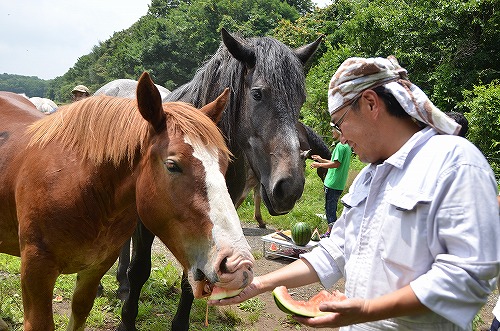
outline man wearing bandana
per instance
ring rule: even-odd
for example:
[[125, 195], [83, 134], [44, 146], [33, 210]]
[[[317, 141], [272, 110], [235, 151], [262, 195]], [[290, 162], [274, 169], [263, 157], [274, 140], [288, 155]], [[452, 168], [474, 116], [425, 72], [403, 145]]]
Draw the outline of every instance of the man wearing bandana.
[[332, 127], [340, 133], [340, 142], [349, 144], [362, 161], [368, 164], [358, 175], [342, 200], [345, 208], [333, 228], [330, 237], [321, 240], [317, 248], [300, 256], [299, 260], [275, 271], [255, 278], [251, 285], [234, 298], [209, 302], [215, 305], [238, 303], [282, 285], [291, 288], [307, 285], [319, 281], [328, 290], [341, 278], [345, 278], [345, 300], [321, 303], [318, 309], [334, 313], [314, 318], [294, 317], [300, 323], [315, 327], [339, 327], [343, 330], [471, 330], [473, 318], [486, 301], [500, 272], [500, 230], [497, 186], [493, 172], [481, 152], [465, 138], [457, 137], [461, 126], [440, 111], [419, 88], [408, 80], [407, 74], [394, 57], [384, 58], [349, 58], [341, 65], [332, 78], [328, 90], [328, 103]]

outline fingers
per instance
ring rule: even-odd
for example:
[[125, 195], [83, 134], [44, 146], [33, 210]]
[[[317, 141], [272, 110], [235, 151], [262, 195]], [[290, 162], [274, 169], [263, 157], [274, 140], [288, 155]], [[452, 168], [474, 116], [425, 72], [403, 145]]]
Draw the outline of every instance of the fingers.
[[307, 317], [295, 316], [297, 315], [292, 316], [293, 319], [302, 324], [307, 326], [314, 327], [336, 327], [338, 323], [337, 318], [338, 314], [332, 313], [333, 314], [329, 314], [317, 317], [311, 318]]

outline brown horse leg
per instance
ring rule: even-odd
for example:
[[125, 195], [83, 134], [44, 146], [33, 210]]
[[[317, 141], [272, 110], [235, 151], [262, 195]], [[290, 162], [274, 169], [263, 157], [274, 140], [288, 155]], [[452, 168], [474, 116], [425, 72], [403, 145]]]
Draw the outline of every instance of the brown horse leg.
[[53, 289], [59, 273], [57, 268], [51, 260], [44, 256], [43, 252], [33, 247], [25, 247], [21, 253], [21, 284], [24, 313], [24, 331], [43, 330], [54, 330], [53, 313], [52, 309]]
[[69, 331], [83, 331], [84, 329], [86, 320], [93, 306], [100, 280], [105, 273], [113, 264], [116, 259], [116, 254], [114, 257], [105, 263], [103, 263], [99, 269], [83, 270], [77, 273], [76, 285], [73, 294], [71, 306], [71, 314], [67, 329]]
[[261, 199], [260, 191], [258, 186], [257, 186], [253, 189], [254, 209], [254, 219], [258, 222], [259, 226], [259, 228], [266, 228], [266, 223], [263, 221], [261, 211], [261, 203], [262, 197]]

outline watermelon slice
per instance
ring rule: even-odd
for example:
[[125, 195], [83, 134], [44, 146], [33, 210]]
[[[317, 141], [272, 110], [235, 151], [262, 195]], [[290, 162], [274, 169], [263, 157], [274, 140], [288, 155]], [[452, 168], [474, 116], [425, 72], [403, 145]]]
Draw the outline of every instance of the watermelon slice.
[[346, 297], [343, 293], [336, 291], [333, 293], [323, 290], [313, 297], [308, 301], [298, 301], [293, 299], [285, 286], [279, 286], [272, 291], [275, 302], [279, 309], [288, 314], [289, 314], [307, 317], [315, 317], [330, 314], [330, 312], [324, 312], [319, 310], [319, 303], [331, 301], [340, 301], [346, 299]]
[[320, 237], [321, 239], [319, 232], [317, 228], [316, 227], [311, 236], [311, 240], [314, 241], [320, 241]]
[[208, 300], [221, 300], [221, 299], [233, 297], [239, 294], [243, 289], [230, 290], [218, 287], [214, 287], [211, 294], [208, 298]]

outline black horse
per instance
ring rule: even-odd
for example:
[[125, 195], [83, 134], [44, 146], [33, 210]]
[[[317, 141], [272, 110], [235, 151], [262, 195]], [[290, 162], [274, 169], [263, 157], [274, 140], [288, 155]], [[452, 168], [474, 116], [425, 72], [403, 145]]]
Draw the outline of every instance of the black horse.
[[[245, 186], [247, 172], [246, 167], [250, 167], [260, 184], [260, 190], [265, 204], [271, 215], [281, 215], [289, 212], [302, 194], [305, 180], [297, 126], [300, 109], [305, 100], [305, 86], [304, 65], [312, 56], [321, 42], [321, 37], [314, 42], [293, 50], [272, 37], [246, 38], [235, 36], [222, 29], [221, 33], [223, 42], [217, 51], [196, 73], [190, 82], [171, 92], [167, 97], [168, 101], [182, 101], [190, 103], [195, 106], [204, 105], [213, 100], [228, 86], [231, 90], [231, 96], [219, 126], [225, 137], [233, 158], [226, 174], [226, 181], [233, 203], [238, 200]], [[135, 320], [138, 310], [138, 301], [142, 287], [150, 275], [151, 265], [151, 249], [154, 236], [140, 221], [133, 237], [133, 253], [127, 273], [130, 289], [123, 305], [121, 323], [118, 330], [135, 330]], [[194, 296], [184, 273], [181, 285], [182, 289], [181, 298], [177, 312], [172, 322], [172, 330], [188, 330], [190, 312]], [[120, 257], [119, 272], [124, 272], [128, 257]], [[129, 245], [123, 252], [129, 253]]]
[[[296, 123], [299, 136], [300, 148], [303, 153], [302, 155], [304, 160], [312, 155], [320, 155], [323, 159], [331, 159], [331, 151], [320, 136], [311, 128], [301, 122]], [[240, 198], [235, 205], [236, 209], [240, 206], [246, 198], [249, 192], [253, 189], [254, 211], [254, 219], [260, 228], [266, 228], [266, 224], [262, 218], [261, 207], [261, 202], [262, 200], [259, 187], [259, 183], [253, 172], [248, 168], [246, 185]], [[328, 169], [324, 168], [317, 168], [317, 173], [323, 182]]]

